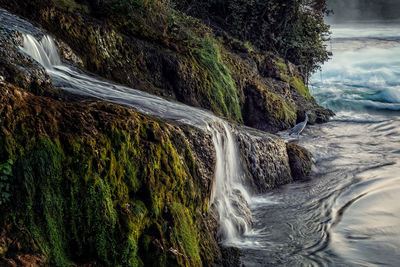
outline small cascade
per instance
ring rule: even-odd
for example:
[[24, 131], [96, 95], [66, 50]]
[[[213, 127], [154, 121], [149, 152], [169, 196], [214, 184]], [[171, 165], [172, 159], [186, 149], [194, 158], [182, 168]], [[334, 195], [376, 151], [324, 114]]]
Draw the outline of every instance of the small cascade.
[[58, 51], [57, 47], [54, 42], [54, 41], [50, 36], [46, 35], [42, 37], [41, 44], [48, 57], [51, 64], [51, 65], [55, 66], [56, 65], [61, 65], [61, 60]]
[[211, 198], [212, 207], [218, 214], [220, 225], [220, 232], [219, 237], [225, 245], [240, 245], [240, 236], [249, 232], [251, 227], [252, 217], [248, 205], [250, 197], [245, 187], [246, 177], [242, 167], [240, 154], [237, 142], [228, 123], [207, 111], [164, 99], [147, 93], [130, 88], [99, 80], [69, 66], [62, 64], [55, 44], [50, 36], [44, 36], [40, 42], [27, 33], [24, 37], [24, 46], [22, 50], [37, 61], [47, 70], [55, 85], [71, 93], [89, 96], [125, 106], [146, 114], [169, 120], [174, 120], [205, 129], [211, 132], [216, 152], [216, 173]]
[[28, 34], [24, 34], [24, 45], [22, 49], [25, 53], [29, 55], [44, 67], [47, 69], [52, 69], [56, 65], [61, 65], [61, 60], [57, 50], [57, 48], [53, 40], [50, 36], [45, 35], [39, 43], [33, 36]]
[[212, 133], [216, 154], [216, 177], [211, 196], [211, 201], [219, 217], [220, 227], [220, 235], [223, 241], [227, 245], [234, 245], [240, 242], [240, 236], [249, 232], [251, 227], [252, 220], [251, 213], [248, 207], [250, 201], [250, 197], [244, 185], [246, 177], [242, 168], [239, 149], [231, 130], [226, 122], [221, 121], [220, 125], [208, 128]]

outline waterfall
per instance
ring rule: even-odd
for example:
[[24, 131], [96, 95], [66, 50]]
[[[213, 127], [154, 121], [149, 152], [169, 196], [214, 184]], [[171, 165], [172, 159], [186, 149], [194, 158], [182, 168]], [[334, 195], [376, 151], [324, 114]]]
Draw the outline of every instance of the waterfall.
[[28, 34], [24, 34], [24, 46], [22, 50], [29, 55], [44, 67], [47, 69], [52, 69], [54, 65], [61, 65], [61, 61], [55, 44], [53, 40], [50, 36], [45, 35], [39, 43], [33, 36]]
[[250, 201], [250, 197], [244, 185], [246, 177], [242, 168], [238, 146], [236, 141], [229, 126], [226, 122], [221, 121], [220, 127], [209, 127], [209, 131], [211, 131], [216, 152], [216, 160], [215, 181], [212, 191], [211, 200], [216, 210], [219, 217], [220, 226], [220, 230], [223, 241], [226, 245], [234, 245], [240, 242], [240, 235], [250, 232], [252, 217], [247, 205]]
[[165, 119], [181, 122], [208, 130], [211, 134], [216, 153], [216, 162], [215, 177], [210, 200], [211, 205], [218, 215], [220, 226], [220, 239], [226, 245], [236, 245], [240, 243], [240, 236], [250, 231], [252, 218], [248, 205], [250, 198], [245, 186], [246, 177], [242, 167], [239, 149], [236, 140], [228, 123], [207, 111], [164, 99], [138, 90], [99, 80], [69, 66], [62, 64], [53, 39], [49, 36], [44, 36], [40, 42], [27, 33], [24, 37], [24, 45], [21, 49], [44, 67], [51, 77], [55, 85], [71, 93], [93, 97], [129, 107], [140, 112]]

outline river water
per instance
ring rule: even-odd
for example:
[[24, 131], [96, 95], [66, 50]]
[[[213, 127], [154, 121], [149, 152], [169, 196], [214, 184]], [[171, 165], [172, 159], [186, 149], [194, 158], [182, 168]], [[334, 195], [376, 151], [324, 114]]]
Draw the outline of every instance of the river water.
[[[313, 173], [309, 180], [285, 186], [254, 199], [251, 208], [255, 222], [254, 235], [249, 235], [242, 245], [243, 251], [242, 262], [246, 266], [400, 266], [400, 24], [392, 22], [366, 22], [361, 23], [333, 25], [333, 38], [328, 47], [333, 53], [333, 58], [323, 66], [321, 71], [313, 76], [310, 91], [320, 104], [335, 111], [337, 115], [328, 124], [309, 126], [297, 142], [312, 152], [314, 162]], [[282, 137], [287, 137], [287, 133], [281, 133]]]
[[[32, 35], [43, 35], [39, 29], [0, 8], [0, 22], [24, 33], [24, 47], [20, 48], [44, 66], [56, 85], [70, 92], [102, 99], [121, 104], [151, 115], [207, 129], [212, 135], [217, 154], [216, 183], [213, 191], [224, 192], [220, 194], [213, 193], [212, 201], [216, 206], [226, 244], [241, 247], [243, 266], [400, 266], [400, 30], [399, 23], [372, 23], [337, 25], [333, 28], [333, 39], [329, 46], [335, 56], [312, 79], [311, 92], [320, 104], [335, 111], [337, 115], [330, 123], [308, 127], [296, 142], [312, 151], [314, 163], [313, 173], [308, 180], [288, 185], [259, 196], [249, 196], [246, 191], [240, 169], [240, 157], [235, 139], [226, 122], [206, 111], [162, 99], [130, 88], [117, 85], [83, 73], [76, 69], [61, 62], [52, 39], [44, 35], [39, 43]], [[244, 199], [249, 203], [253, 221], [253, 228], [236, 207], [235, 203]], [[245, 234], [238, 239], [238, 226]], [[286, 139], [287, 131], [280, 134]]]

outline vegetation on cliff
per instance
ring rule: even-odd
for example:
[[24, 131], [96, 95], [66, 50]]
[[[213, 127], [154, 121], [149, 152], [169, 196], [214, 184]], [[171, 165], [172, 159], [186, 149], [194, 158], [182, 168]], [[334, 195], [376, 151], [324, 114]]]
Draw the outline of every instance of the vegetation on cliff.
[[325, 0], [250, 0], [206, 0], [198, 1], [194, 0], [184, 1], [174, 0], [173, 2], [177, 8], [193, 16], [198, 17], [214, 28], [223, 29], [244, 42], [249, 42], [262, 50], [273, 51], [285, 59], [301, 67], [303, 72], [307, 75], [319, 67], [319, 65], [327, 60], [329, 55], [323, 43], [329, 36], [329, 26], [324, 23], [324, 15], [329, 14]]
[[0, 148], [0, 201], [2, 235], [0, 241], [2, 264], [12, 264], [12, 259], [34, 255], [53, 266], [70, 266], [76, 264], [95, 263], [110, 266], [169, 266], [174, 265], [199, 266], [204, 262], [211, 264], [218, 250], [212, 234], [204, 222], [208, 207], [208, 195], [210, 184], [201, 177], [196, 161], [182, 131], [168, 125], [117, 106], [100, 102], [68, 104], [41, 97], [37, 97], [13, 86], [2, 84], [0, 92]]
[[[208, 209], [215, 158], [210, 136], [201, 131], [191, 132], [190, 127], [173, 125], [117, 106], [99, 101], [67, 103], [59, 100], [77, 100], [54, 87], [44, 69], [17, 50], [19, 34], [0, 32], [0, 74], [6, 81], [0, 80], [0, 211], [0, 264], [14, 264], [34, 263], [39, 265], [62, 266], [82, 265], [87, 266], [195, 266], [221, 264], [221, 251], [215, 239], [217, 224]], [[289, 11], [285, 31], [278, 31], [280, 23], [268, 26], [282, 34], [280, 39], [270, 41], [267, 29], [256, 39], [256, 25], [246, 29], [242, 24], [261, 5], [261, 1], [226, 1], [232, 14], [239, 17], [222, 22], [225, 13], [215, 14], [210, 12], [218, 1], [203, 1], [190, 3], [202, 12], [196, 19], [186, 5], [173, 1], [131, 0], [40, 0], [16, 1], [0, 0], [0, 5], [31, 20], [72, 48], [82, 62], [77, 65], [101, 76], [132, 87], [206, 109], [237, 122], [271, 132], [289, 128], [304, 117], [304, 110], [313, 110], [316, 115], [313, 121], [326, 121], [331, 113], [316, 104], [304, 83], [304, 69], [294, 64], [316, 64], [324, 60], [322, 50], [312, 53], [308, 63], [303, 62], [312, 48], [320, 49], [325, 26], [314, 36], [308, 36], [303, 28], [294, 31], [292, 27], [302, 19], [311, 19], [307, 30], [313, 31], [312, 24], [320, 22], [319, 12], [307, 17], [303, 2], [295, 1], [299, 6], [280, 3], [263, 15], [274, 17], [275, 24], [279, 15]], [[308, 175], [310, 158], [302, 149], [287, 147], [281, 139], [258, 133], [255, 138], [241, 139], [240, 147], [251, 183], [259, 193], [292, 180], [291, 165], [302, 175]], [[302, 44], [301, 48], [287, 45], [295, 39]], [[237, 262], [237, 252], [228, 257], [230, 262]], [[64, 61], [70, 59], [60, 48]], [[311, 41], [307, 45], [301, 37]], [[289, 35], [288, 31], [295, 32], [296, 36]], [[16, 39], [15, 44], [6, 39]], [[265, 1], [266, 8], [272, 1]]]
[[[202, 21], [174, 8], [166, 1], [72, 1], [42, 1], [34, 0], [18, 3], [0, 0], [1, 5], [34, 21], [68, 44], [81, 57], [85, 68], [104, 77], [135, 88], [210, 110], [217, 114], [259, 129], [273, 132], [289, 128], [302, 119], [306, 110], [313, 110], [317, 121], [326, 121], [332, 113], [318, 106], [309, 94], [304, 84], [305, 78], [303, 68], [295, 65], [279, 56], [278, 52], [265, 51], [253, 43], [233, 38], [231, 33], [208, 27]], [[319, 33], [313, 45], [322, 49], [318, 42], [323, 39]], [[33, 8], [36, 12], [27, 12]], [[288, 20], [288, 25], [295, 23]]]

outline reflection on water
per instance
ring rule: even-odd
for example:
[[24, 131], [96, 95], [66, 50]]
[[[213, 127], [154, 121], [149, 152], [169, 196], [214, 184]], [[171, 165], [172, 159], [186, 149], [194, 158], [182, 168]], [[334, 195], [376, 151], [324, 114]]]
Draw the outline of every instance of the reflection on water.
[[258, 248], [244, 248], [243, 263], [247, 266], [283, 265], [287, 266], [310, 265], [349, 265], [388, 264], [396, 267], [400, 262], [400, 117], [395, 117], [382, 122], [358, 122], [336, 121], [320, 126], [312, 126], [308, 128], [299, 142], [311, 151], [315, 160], [314, 173], [309, 181], [291, 184], [259, 197], [252, 207], [253, 215], [255, 219], [255, 229], [260, 235], [247, 237], [255, 243], [261, 244]]
[[246, 237], [250, 241], [259, 246], [243, 247], [242, 263], [246, 266], [400, 266], [400, 56], [400, 31], [392, 25], [357, 25], [343, 25], [334, 30], [334, 37], [332, 41], [333, 59], [324, 66], [321, 72], [313, 77], [311, 91], [319, 103], [334, 110], [337, 115], [331, 122], [323, 125], [308, 126], [298, 142], [312, 152], [314, 161], [313, 174], [308, 181], [291, 184], [257, 197], [257, 201], [253, 201], [252, 207], [257, 235]]

